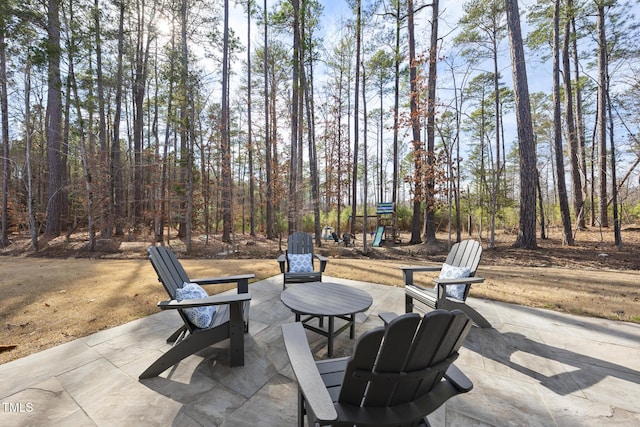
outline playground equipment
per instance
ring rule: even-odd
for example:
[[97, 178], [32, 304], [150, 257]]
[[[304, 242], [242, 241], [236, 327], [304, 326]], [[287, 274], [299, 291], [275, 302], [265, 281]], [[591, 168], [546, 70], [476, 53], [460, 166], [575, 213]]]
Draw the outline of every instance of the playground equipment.
[[390, 202], [386, 203], [381, 203], [377, 204], [376, 216], [368, 216], [366, 226], [362, 215], [349, 216], [348, 223], [348, 228], [350, 228], [351, 221], [356, 221], [360, 220], [362, 223], [362, 228], [360, 231], [357, 221], [355, 224], [358, 231], [365, 233], [372, 229], [372, 247], [380, 247], [383, 242], [401, 243], [398, 225], [398, 220], [394, 203]]
[[382, 242], [400, 243], [397, 215], [395, 209], [395, 204], [391, 202], [377, 204], [377, 230], [373, 241], [372, 246], [377, 247], [381, 246]]
[[383, 236], [385, 228], [384, 226], [378, 226], [377, 229], [373, 239], [372, 246], [375, 247], [380, 247], [383, 239]]

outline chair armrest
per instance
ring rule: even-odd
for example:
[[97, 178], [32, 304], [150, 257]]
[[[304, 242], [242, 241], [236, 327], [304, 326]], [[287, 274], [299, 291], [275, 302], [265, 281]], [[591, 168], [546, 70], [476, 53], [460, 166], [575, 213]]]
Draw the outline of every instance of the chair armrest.
[[403, 274], [404, 284], [413, 284], [413, 272], [436, 272], [441, 270], [441, 266], [430, 266], [414, 265], [409, 266], [399, 266], [398, 268], [402, 270]]
[[[481, 283], [486, 279], [479, 277], [465, 277], [467, 278], [450, 279], [446, 279], [434, 278], [433, 281], [438, 287], [437, 295], [439, 300], [443, 300], [446, 296], [446, 286], [451, 285], [469, 285], [473, 283]], [[466, 291], [465, 296], [462, 300], [466, 299]]]
[[386, 327], [393, 319], [394, 319], [399, 316], [399, 315], [393, 312], [382, 312], [384, 313], [379, 313], [379, 317], [384, 323]]
[[444, 279], [436, 278], [432, 279], [435, 284], [440, 285], [453, 285], [466, 284], [477, 283], [481, 283], [486, 279], [479, 277], [465, 277], [467, 278], [449, 279]]
[[299, 390], [304, 396], [308, 407], [315, 415], [319, 421], [331, 421], [337, 419], [337, 413], [330, 396], [316, 366], [313, 356], [311, 353], [305, 332], [300, 322], [286, 323], [282, 325], [283, 336], [287, 353], [294, 373], [298, 383]]
[[441, 266], [433, 266], [415, 265], [412, 265], [408, 266], [402, 266], [396, 267], [404, 271], [412, 271], [416, 272], [425, 271], [439, 271], [441, 270]]
[[189, 279], [190, 281], [199, 285], [212, 285], [232, 283], [237, 283], [238, 293], [244, 293], [248, 292], [248, 286], [249, 280], [255, 278], [255, 274], [249, 273], [251, 274], [246, 274], [227, 276], [209, 278]]
[[473, 384], [471, 380], [459, 369], [452, 363], [447, 370], [444, 375], [457, 389], [464, 392], [468, 392], [473, 388]]
[[320, 272], [323, 273], [326, 267], [327, 261], [328, 263], [328, 258], [318, 254], [314, 254], [315, 258], [319, 260], [320, 264]]
[[216, 295], [200, 299], [187, 299], [180, 301], [174, 300], [162, 301], [157, 304], [159, 308], [163, 310], [170, 309], [180, 309], [198, 307], [229, 304], [236, 303], [240, 303], [251, 300], [251, 293], [242, 293], [240, 294], [228, 294]]
[[240, 275], [235, 275], [218, 277], [208, 278], [189, 279], [190, 282], [196, 283], [200, 285], [221, 284], [232, 283], [236, 283], [245, 280], [249, 280], [255, 278], [255, 274], [242, 274]]
[[279, 264], [280, 269], [281, 273], [285, 273], [286, 269], [285, 265], [286, 261], [286, 254], [282, 254], [278, 257], [277, 261]]

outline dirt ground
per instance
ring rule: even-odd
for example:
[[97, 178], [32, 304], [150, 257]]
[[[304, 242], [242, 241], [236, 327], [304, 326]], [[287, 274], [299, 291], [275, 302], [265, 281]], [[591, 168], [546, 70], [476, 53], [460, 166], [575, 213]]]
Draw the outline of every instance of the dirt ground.
[[[92, 253], [86, 250], [86, 234], [79, 233], [67, 238], [63, 237], [41, 242], [38, 254], [30, 250], [27, 236], [14, 235], [10, 246], [0, 251], [0, 364], [59, 344], [157, 312], [156, 302], [166, 299], [166, 295], [145, 255], [146, 248], [152, 244], [150, 238], [100, 240]], [[551, 231], [551, 239], [538, 240], [539, 250], [527, 250], [512, 248], [516, 235], [502, 232], [496, 235], [496, 248], [490, 249], [488, 240], [483, 238], [483, 257], [477, 275], [486, 278], [485, 283], [472, 287], [471, 296], [584, 315], [640, 323], [640, 227], [626, 227], [622, 232], [623, 246], [620, 251], [614, 246], [612, 229], [578, 231], [575, 246], [564, 246], [557, 229]], [[357, 236], [355, 247], [346, 248], [331, 241], [324, 242], [319, 252], [331, 258], [325, 274], [401, 287], [402, 278], [399, 265], [441, 263], [446, 258], [448, 235], [441, 234], [437, 245], [408, 245], [409, 235], [403, 235], [401, 244], [372, 248], [363, 256], [362, 236]], [[199, 235], [193, 242], [192, 256], [186, 257], [184, 242], [172, 239], [171, 244], [191, 278], [250, 272], [255, 273], [257, 281], [280, 273], [275, 259], [287, 243], [237, 235], [235, 245], [222, 244], [215, 235], [208, 240]], [[429, 277], [426, 273], [420, 280], [428, 285]]]

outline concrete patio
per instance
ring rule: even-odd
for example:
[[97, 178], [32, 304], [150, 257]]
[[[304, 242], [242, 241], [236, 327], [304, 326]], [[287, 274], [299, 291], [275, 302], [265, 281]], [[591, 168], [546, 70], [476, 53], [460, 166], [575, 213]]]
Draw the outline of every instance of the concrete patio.
[[[158, 378], [138, 382], [138, 375], [168, 347], [164, 340], [182, 323], [176, 312], [164, 312], [86, 337], [0, 366], [0, 425], [128, 426], [159, 425], [194, 426], [293, 426], [296, 421], [297, 390], [284, 348], [280, 325], [293, 320], [293, 314], [279, 301], [283, 277], [277, 276], [251, 285], [252, 299], [250, 333], [245, 336], [245, 367], [228, 368], [226, 345], [215, 346], [190, 357]], [[452, 399], [429, 418], [433, 426], [640, 426], [640, 325], [576, 316], [471, 298], [467, 301], [491, 322], [493, 329], [473, 328], [456, 364], [475, 382], [471, 392]], [[323, 280], [353, 285], [369, 292], [375, 301], [369, 310], [358, 315], [357, 333], [382, 324], [377, 313], [388, 311], [404, 312], [404, 289], [326, 277]], [[318, 358], [326, 357], [326, 339], [307, 330], [313, 351]], [[349, 355], [353, 343], [345, 332], [336, 339], [335, 356]]]

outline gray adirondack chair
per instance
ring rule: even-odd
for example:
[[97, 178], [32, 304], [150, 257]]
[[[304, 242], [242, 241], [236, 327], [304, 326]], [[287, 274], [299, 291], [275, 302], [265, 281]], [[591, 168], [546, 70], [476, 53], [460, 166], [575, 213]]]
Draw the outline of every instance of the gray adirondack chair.
[[[156, 376], [185, 358], [211, 345], [230, 338], [230, 366], [244, 366], [244, 332], [248, 332], [248, 320], [251, 295], [248, 290], [248, 283], [255, 275], [249, 274], [201, 279], [190, 279], [173, 252], [165, 247], [150, 247], [148, 251], [149, 259], [171, 300], [158, 302], [160, 309], [176, 309], [184, 322], [166, 341], [174, 345], [142, 373], [139, 378], [144, 379]], [[238, 294], [226, 295], [215, 295], [207, 298], [176, 301], [177, 288], [182, 288], [185, 283], [196, 283], [200, 285], [214, 285], [236, 283]], [[209, 326], [205, 328], [199, 328], [190, 322], [183, 310], [187, 308], [211, 306], [216, 305], [216, 311]]]
[[[277, 260], [279, 264], [280, 270], [284, 277], [283, 286], [283, 291], [288, 283], [293, 283], [316, 282], [322, 280], [322, 274], [325, 270], [328, 259], [322, 255], [314, 254], [313, 238], [309, 234], [302, 232], [295, 232], [289, 236], [287, 243], [287, 249], [285, 253], [280, 255]], [[296, 256], [301, 255], [307, 255], [310, 259], [309, 267], [303, 271], [293, 271], [290, 255]], [[319, 264], [317, 270], [315, 263], [317, 260]]]
[[[465, 240], [453, 245], [447, 256], [445, 263], [454, 267], [466, 267], [469, 271], [469, 276], [464, 278], [456, 278], [446, 279], [436, 278], [432, 279], [436, 286], [436, 289], [417, 285], [414, 281], [414, 272], [440, 272], [443, 266], [405, 266], [399, 267], [403, 272], [405, 288], [405, 310], [408, 313], [412, 312], [417, 301], [433, 309], [445, 309], [449, 310], [458, 309], [466, 313], [474, 322], [478, 326], [484, 328], [491, 327], [490, 323], [479, 313], [465, 303], [472, 283], [482, 283], [484, 278], [474, 276], [481, 260], [482, 246], [477, 240]], [[447, 294], [446, 287], [464, 285], [464, 291], [460, 299]]]
[[427, 416], [453, 396], [470, 391], [473, 387], [472, 383], [453, 363], [458, 356], [458, 352], [472, 325], [471, 320], [461, 311], [434, 310], [423, 317], [415, 313], [404, 314], [391, 319], [386, 327], [378, 327], [363, 334], [357, 342], [352, 357], [315, 361], [309, 347], [305, 333], [300, 323], [289, 323], [282, 326], [286, 348], [298, 385], [298, 426], [303, 427], [305, 415], [309, 426], [327, 425], [336, 426], [429, 426]]

